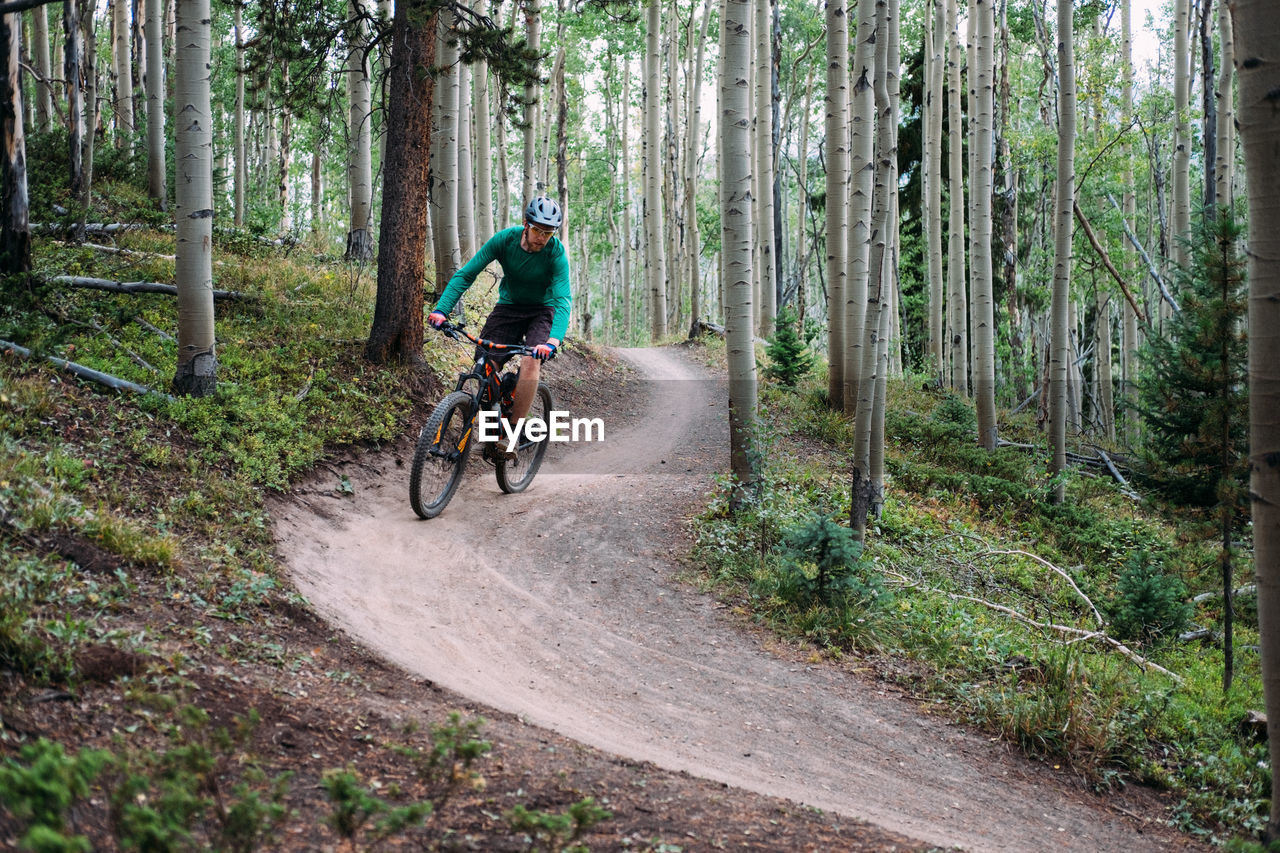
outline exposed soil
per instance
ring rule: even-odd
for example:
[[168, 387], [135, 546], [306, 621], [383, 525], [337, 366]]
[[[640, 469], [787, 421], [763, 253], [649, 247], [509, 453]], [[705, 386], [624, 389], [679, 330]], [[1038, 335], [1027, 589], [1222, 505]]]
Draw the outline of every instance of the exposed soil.
[[[488, 466], [475, 453], [462, 489], [440, 518], [420, 522], [407, 504], [409, 443], [350, 459], [274, 506], [277, 543], [297, 586], [326, 621], [388, 664], [335, 642], [315, 651], [342, 660], [315, 665], [356, 667], [352, 686], [310, 682], [328, 695], [305, 704], [312, 721], [291, 731], [292, 748], [306, 754], [352, 717], [382, 729], [408, 718], [439, 720], [452, 708], [484, 715], [495, 752], [480, 767], [490, 787], [453, 799], [447, 825], [465, 829], [471, 849], [505, 849], [493, 812], [514, 804], [517, 788], [538, 807], [555, 811], [588, 794], [604, 802], [615, 816], [586, 839], [593, 849], [643, 849], [661, 839], [686, 849], [839, 850], [919, 849], [1128, 851], [1199, 848], [1164, 824], [1166, 802], [1153, 792], [1132, 785], [1120, 795], [1097, 796], [1070, 772], [1022, 757], [1005, 743], [942, 720], [900, 690], [873, 679], [854, 661], [836, 665], [776, 642], [679, 578], [684, 518], [706, 498], [727, 463], [726, 394], [709, 392], [715, 380], [678, 349], [620, 351], [631, 377], [621, 381], [597, 362], [564, 358], [549, 367], [561, 406], [575, 416], [604, 418], [605, 442], [555, 445], [531, 490], [521, 495], [501, 495]], [[335, 475], [349, 479], [353, 495], [332, 488]], [[407, 772], [384, 761], [387, 775]]]

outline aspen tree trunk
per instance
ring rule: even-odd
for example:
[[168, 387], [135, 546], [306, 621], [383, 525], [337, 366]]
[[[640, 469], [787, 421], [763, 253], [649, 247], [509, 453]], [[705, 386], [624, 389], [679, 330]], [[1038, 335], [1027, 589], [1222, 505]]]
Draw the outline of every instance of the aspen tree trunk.
[[648, 0], [645, 102], [644, 150], [645, 154], [645, 195], [644, 204], [646, 281], [650, 298], [650, 336], [654, 342], [665, 336], [667, 327], [665, 233], [661, 194], [663, 157], [662, 153], [660, 86], [660, 0]]
[[[1057, 15], [1058, 29], [1057, 48], [1059, 89], [1058, 96], [1058, 159], [1056, 184], [1054, 274], [1051, 307], [1051, 349], [1049, 403], [1050, 417], [1051, 475], [1059, 475], [1066, 470], [1067, 385], [1072, 353], [1068, 328], [1072, 257], [1073, 206], [1075, 197], [1074, 144], [1076, 133], [1076, 89], [1074, 59], [1072, 0], [1058, 0]], [[1060, 478], [1055, 486], [1053, 500], [1060, 504], [1065, 498], [1065, 485]]]
[[472, 71], [472, 91], [475, 161], [475, 214], [476, 224], [475, 245], [480, 246], [495, 234], [493, 203], [492, 146], [490, 132], [492, 122], [489, 95], [489, 78], [487, 62], [481, 60], [474, 65]]
[[992, 167], [994, 115], [994, 0], [975, 0], [977, 34], [975, 55], [977, 64], [974, 84], [977, 104], [974, 159], [976, 170], [971, 176], [975, 214], [971, 255], [975, 286], [973, 296], [974, 324], [974, 388], [977, 413], [978, 444], [993, 452], [997, 443], [997, 427], [995, 403], [995, 355], [994, 292], [991, 255], [993, 178]]
[[[901, 45], [900, 30], [900, 0], [889, 0], [888, 25], [889, 42], [888, 49], [889, 60], [886, 70], [890, 107], [890, 130], [894, 155], [890, 164], [891, 205], [888, 217], [888, 250], [885, 261], [885, 287], [889, 297], [886, 307], [889, 311], [887, 338], [888, 348], [888, 366], [894, 377], [902, 374], [902, 339], [900, 325], [900, 291], [897, 259], [900, 245], [900, 209], [898, 201], [899, 172], [897, 155], [901, 97], [900, 92]], [[881, 483], [873, 461], [872, 474], [878, 497]], [[873, 417], [873, 447], [882, 439], [883, 431], [876, 432]], [[878, 518], [878, 503], [871, 508]], [[876, 405], [881, 405], [882, 398], [878, 396]]]
[[1179, 266], [1187, 259], [1182, 242], [1190, 230], [1190, 171], [1191, 149], [1189, 105], [1190, 97], [1190, 22], [1192, 0], [1174, 0], [1175, 22], [1174, 44], [1172, 60], [1174, 67], [1175, 133], [1173, 163], [1172, 257]]
[[[523, 169], [522, 181], [521, 216], [523, 209], [535, 195], [535, 168], [536, 136], [539, 123], [539, 91], [531, 84], [527, 84], [524, 93], [526, 99], [525, 118], [527, 125], [524, 132]], [[526, 0], [525, 10], [526, 37], [530, 51], [536, 52], [540, 50], [540, 10], [538, 0]]]
[[829, 405], [836, 410], [844, 410], [846, 335], [853, 330], [846, 330], [845, 310], [848, 250], [846, 188], [849, 165], [848, 122], [848, 30], [847, 11], [844, 0], [828, 0], [826, 8], [826, 55], [827, 63], [826, 126], [826, 261], [828, 296], [828, 391]]
[[[1139, 335], [1137, 314], [1126, 298], [1123, 307], [1123, 342], [1121, 371], [1123, 384], [1123, 396], [1128, 400], [1136, 399], [1136, 378]], [[1121, 0], [1122, 52], [1122, 121], [1126, 128], [1133, 122], [1133, 81], [1131, 0]], [[1126, 133], [1123, 144], [1124, 180], [1122, 209], [1124, 219], [1130, 223], [1136, 223], [1136, 195], [1134, 191], [1134, 174], [1131, 135]], [[1137, 281], [1137, 260], [1134, 251], [1126, 246], [1123, 269], [1127, 281]], [[1137, 418], [1125, 417], [1125, 437], [1130, 443], [1137, 440]]]
[[948, 60], [949, 221], [948, 232], [948, 326], [950, 387], [959, 394], [968, 396], [968, 308], [964, 238], [965, 209], [961, 101], [961, 53], [957, 21], [957, 0], [945, 0], [949, 43]]
[[0, 142], [4, 146], [0, 161], [0, 272], [7, 274], [25, 274], [31, 271], [31, 245], [25, 143], [23, 120], [24, 116], [20, 67], [22, 23], [21, 12], [0, 15], [0, 58], [5, 63], [3, 90], [0, 94]]
[[808, 244], [806, 223], [809, 207], [809, 194], [807, 186], [810, 144], [810, 128], [814, 74], [814, 65], [811, 61], [807, 66], [798, 148], [800, 155], [797, 183], [795, 255], [797, 288], [795, 299], [801, 324], [807, 316], [808, 264]]
[[1018, 201], [1019, 171], [1012, 156], [1010, 138], [1012, 123], [1010, 117], [1011, 90], [1009, 73], [1010, 55], [1010, 41], [1007, 14], [1008, 0], [1000, 2], [999, 38], [1000, 42], [999, 77], [999, 137], [997, 146], [998, 170], [1005, 177], [1002, 189], [1001, 227], [1003, 250], [1003, 271], [1002, 278], [1007, 296], [1012, 384], [1016, 400], [1026, 399], [1028, 389], [1022, 368], [1025, 361], [1022, 300], [1018, 287]]
[[[280, 115], [279, 153], [277, 180], [277, 197], [282, 210], [281, 230], [286, 232], [292, 230], [294, 224], [291, 206], [290, 175], [293, 160], [292, 139], [293, 116], [288, 107], [282, 104]], [[282, 81], [281, 92], [282, 98], [289, 91], [290, 79], [288, 62], [283, 62], [281, 66]]]
[[883, 0], [875, 0], [875, 37], [874, 90], [876, 123], [875, 182], [871, 236], [872, 245], [868, 267], [867, 306], [863, 329], [859, 332], [864, 339], [858, 384], [859, 396], [854, 424], [850, 519], [850, 530], [858, 541], [864, 541], [868, 516], [876, 500], [871, 472], [872, 426], [874, 415], [877, 358], [888, 322], [885, 309], [888, 298], [885, 273], [891, 251], [890, 222], [897, 187], [892, 186], [893, 164], [897, 162], [888, 79], [890, 62], [889, 17], [896, 12], [896, 4]]
[[944, 360], [944, 289], [942, 249], [941, 190], [942, 117], [944, 56], [947, 30], [945, 0], [930, 0], [931, 15], [926, 11], [927, 30], [925, 107], [923, 115], [925, 156], [924, 161], [925, 226], [928, 261], [928, 356], [926, 368], [941, 386]]
[[458, 107], [456, 121], [458, 169], [456, 186], [458, 235], [461, 254], [460, 260], [463, 264], [472, 257], [477, 249], [473, 157], [470, 99], [471, 88], [470, 67], [459, 62], [455, 68]]
[[[1239, 130], [1244, 156], [1250, 227], [1248, 252], [1249, 316], [1250, 484], [1263, 690], [1265, 699], [1271, 767], [1280, 767], [1280, 413], [1280, 301], [1275, 297], [1280, 290], [1280, 175], [1276, 153], [1280, 148], [1280, 114], [1275, 105], [1280, 87], [1280, 65], [1275, 60], [1275, 46], [1280, 43], [1280, 18], [1268, 0], [1234, 0], [1231, 9], [1234, 27], [1235, 66], [1239, 83]], [[1271, 774], [1271, 806], [1263, 843], [1280, 840], [1280, 773]]]
[[750, 88], [747, 84], [751, 47], [749, 0], [725, 0], [721, 21], [725, 48], [720, 67], [721, 133], [723, 137], [723, 205], [721, 213], [722, 248], [725, 254], [726, 337], [730, 387], [730, 443], [733, 484], [732, 505], [739, 508], [755, 491], [757, 480], [752, 443], [757, 415], [757, 396], [752, 317], [752, 208]]
[[311, 215], [310, 229], [312, 233], [318, 233], [322, 219], [324, 186], [323, 185], [323, 150], [320, 144], [313, 145], [311, 161], [311, 195], [310, 199]]
[[679, 329], [682, 324], [682, 275], [685, 265], [682, 241], [682, 209], [677, 198], [680, 172], [679, 163], [679, 124], [676, 70], [680, 28], [676, 0], [670, 0], [669, 25], [666, 29], [662, 55], [665, 60], [664, 83], [664, 98], [662, 195], [665, 248], [665, 256], [667, 260], [666, 287], [667, 329]]
[[135, 126], [133, 103], [133, 86], [131, 52], [131, 29], [129, 0], [113, 0], [113, 54], [116, 83], [114, 106], [116, 121], [116, 145], [131, 153], [133, 149], [133, 134]]
[[82, 174], [79, 194], [74, 196], [79, 205], [76, 228], [80, 234], [84, 233], [92, 197], [94, 153], [98, 124], [98, 102], [97, 91], [95, 6], [87, 3], [77, 6], [79, 17], [81, 67], [85, 84], [83, 103], [84, 113], [84, 132], [80, 140], [80, 161]]
[[843, 393], [842, 410], [850, 419], [855, 416], [859, 400], [863, 353], [867, 340], [864, 330], [868, 293], [871, 283], [868, 267], [871, 249], [875, 160], [876, 105], [872, 82], [882, 70], [875, 65], [876, 5], [870, 0], [859, 3], [851, 81], [849, 166], [850, 180], [848, 195], [843, 316], [844, 341], [842, 359]]
[[1216, 137], [1216, 163], [1215, 167], [1217, 204], [1232, 207], [1234, 198], [1235, 141], [1234, 72], [1234, 50], [1230, 6], [1227, 0], [1218, 0], [1218, 25], [1221, 54], [1220, 66], [1215, 95], [1217, 108], [1215, 133]]
[[500, 108], [496, 112], [494, 123], [498, 161], [497, 202], [494, 217], [494, 232], [505, 229], [510, 221], [511, 208], [509, 169], [507, 146], [506, 121], [505, 110]]
[[345, 256], [348, 260], [363, 261], [373, 258], [374, 249], [371, 231], [373, 194], [372, 135], [372, 98], [368, 59], [368, 39], [367, 24], [362, 17], [362, 5], [356, 0], [350, 0], [348, 8], [349, 20], [353, 28], [352, 39], [347, 58], [347, 81], [349, 100], [348, 139], [348, 188], [350, 219], [346, 242]]
[[[235, 53], [236, 59], [233, 146], [234, 170], [233, 211], [233, 222], [236, 227], [243, 227], [249, 176], [248, 151], [246, 144], [246, 121], [243, 14], [243, 3], [238, 1], [234, 5], [233, 35], [235, 40]], [[159, 4], [163, 0], [145, 0], [148, 7], [148, 68], [153, 60], [160, 63], [160, 47], [152, 47], [153, 8], [155, 13], [155, 37], [159, 38], [160, 24]], [[148, 98], [148, 114], [150, 123], [151, 97], [149, 89]], [[163, 112], [163, 97], [156, 108]]]
[[459, 84], [457, 72], [458, 46], [453, 37], [455, 18], [450, 8], [446, 7], [439, 11], [437, 40], [438, 80], [437, 91], [441, 99], [434, 110], [435, 124], [432, 136], [431, 192], [433, 233], [435, 242], [435, 296], [439, 296], [456, 270], [461, 266], [458, 221], [458, 108]]
[[212, 259], [213, 190], [212, 177], [212, 117], [210, 103], [210, 0], [179, 0], [176, 11], [175, 138], [175, 163], [178, 171], [175, 196], [176, 242], [175, 282], [178, 290], [178, 355], [173, 387], [176, 394], [203, 397], [216, 391], [216, 368]]
[[753, 224], [759, 236], [757, 242], [761, 252], [761, 268], [759, 273], [761, 301], [758, 334], [763, 337], [772, 336], [777, 309], [777, 277], [774, 239], [775, 212], [773, 190], [774, 180], [773, 157], [772, 96], [772, 62], [770, 0], [755, 0], [755, 114], [757, 195], [756, 207], [759, 217]]
[[53, 66], [51, 61], [48, 19], [46, 6], [42, 5], [31, 10], [32, 20], [32, 38], [34, 50], [34, 60], [39, 77], [35, 83], [35, 107], [37, 128], [44, 133], [52, 129], [53, 121], [52, 88]]
[[[143, 81], [146, 95], [148, 173], [148, 195], [162, 210], [167, 209], [166, 131], [165, 122], [165, 81], [162, 30], [163, 0], [145, 0], [146, 68]], [[242, 82], [238, 93], [237, 115], [242, 119], [243, 114], [242, 101]], [[237, 150], [237, 168], [243, 159], [242, 151]], [[236, 9], [237, 21], [241, 10], [237, 3]]]
[[1097, 389], [1098, 420], [1105, 436], [1111, 441], [1116, 439], [1112, 356], [1111, 313], [1112, 299], [1099, 287], [1096, 296], [1095, 339], [1097, 348], [1095, 358], [1095, 381]]
[[689, 71], [686, 78], [691, 78], [686, 114], [685, 160], [683, 177], [684, 197], [684, 220], [687, 243], [686, 252], [689, 259], [688, 269], [690, 293], [691, 321], [696, 324], [703, 316], [703, 307], [701, 299], [700, 249], [700, 236], [697, 218], [696, 199], [697, 168], [699, 159], [695, 154], [701, 135], [701, 94], [706, 40], [713, 0], [705, 0], [703, 13], [695, 48], [690, 50]]
[[624, 56], [622, 68], [622, 93], [620, 185], [621, 189], [622, 227], [621, 273], [623, 286], [623, 327], [622, 342], [629, 345], [633, 340], [634, 314], [631, 265], [632, 233], [631, 208], [631, 193], [629, 185], [630, 166], [629, 118], [631, 112], [630, 89], [630, 60]]

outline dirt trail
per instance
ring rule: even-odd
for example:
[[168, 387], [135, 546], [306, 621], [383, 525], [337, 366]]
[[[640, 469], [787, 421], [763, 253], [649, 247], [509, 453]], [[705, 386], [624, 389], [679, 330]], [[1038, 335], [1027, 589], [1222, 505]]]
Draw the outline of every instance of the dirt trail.
[[605, 444], [556, 447], [528, 494], [501, 495], [486, 464], [473, 457], [468, 480], [443, 515], [426, 523], [416, 519], [407, 502], [407, 461], [376, 455], [344, 469], [355, 490], [354, 499], [316, 490], [279, 509], [277, 540], [299, 588], [328, 620], [396, 664], [459, 694], [612, 753], [862, 819], [928, 843], [974, 850], [1139, 851], [1182, 847], [1186, 840], [1108, 809], [1102, 799], [1060, 782], [1051, 769], [1010, 754], [1008, 747], [934, 718], [871, 680], [825, 665], [810, 666], [770, 653], [756, 638], [737, 629], [715, 601], [675, 582], [672, 552], [680, 512], [711, 487], [711, 477], [728, 466], [724, 396], [709, 406], [703, 373], [674, 350], [622, 351], [644, 376], [649, 405], [627, 427], [608, 432]]

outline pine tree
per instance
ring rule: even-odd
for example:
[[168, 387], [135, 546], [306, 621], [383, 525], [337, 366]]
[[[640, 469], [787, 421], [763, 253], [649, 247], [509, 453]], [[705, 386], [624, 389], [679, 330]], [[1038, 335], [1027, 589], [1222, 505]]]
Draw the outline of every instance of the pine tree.
[[800, 379], [807, 375], [813, 365], [813, 357], [805, 342], [797, 332], [798, 316], [792, 306], [786, 306], [777, 315], [775, 332], [770, 338], [765, 351], [770, 363], [763, 370], [764, 376], [776, 380], [788, 388], [794, 387]]

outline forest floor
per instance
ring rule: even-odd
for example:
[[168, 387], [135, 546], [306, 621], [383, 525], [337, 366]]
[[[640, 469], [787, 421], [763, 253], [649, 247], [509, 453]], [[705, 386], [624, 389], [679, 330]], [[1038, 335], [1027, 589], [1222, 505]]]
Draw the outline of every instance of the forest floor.
[[[458, 791], [430, 824], [441, 846], [483, 850], [522, 849], [499, 816], [518, 802], [553, 814], [588, 796], [613, 814], [581, 839], [593, 850], [1191, 850], [1202, 845], [1168, 827], [1172, 799], [1136, 784], [1101, 795], [1069, 768], [1027, 758], [1002, 739], [949, 722], [938, 707], [875, 675], [884, 662], [830, 659], [783, 643], [751, 624], [736, 607], [697, 590], [681, 561], [689, 546], [684, 519], [701, 509], [727, 465], [726, 393], [713, 372], [679, 348], [617, 351], [618, 360], [573, 350], [547, 367], [560, 409], [605, 423], [605, 441], [554, 446], [529, 492], [503, 496], [477, 453], [458, 493], [440, 518], [420, 522], [406, 500], [412, 435], [393, 447], [337, 460], [271, 506], [278, 546], [293, 581], [319, 616], [302, 609], [277, 638], [282, 649], [311, 663], [292, 672], [270, 669], [205, 687], [203, 702], [222, 697], [226, 714], [257, 707], [277, 765], [293, 770], [302, 789], [326, 767], [355, 763], [364, 778], [412, 790], [412, 772], [379, 745], [403, 739], [406, 723], [439, 724], [453, 711], [485, 720], [481, 733], [494, 749], [474, 766], [484, 781]], [[327, 835], [317, 827], [308, 839], [319, 845]]]

